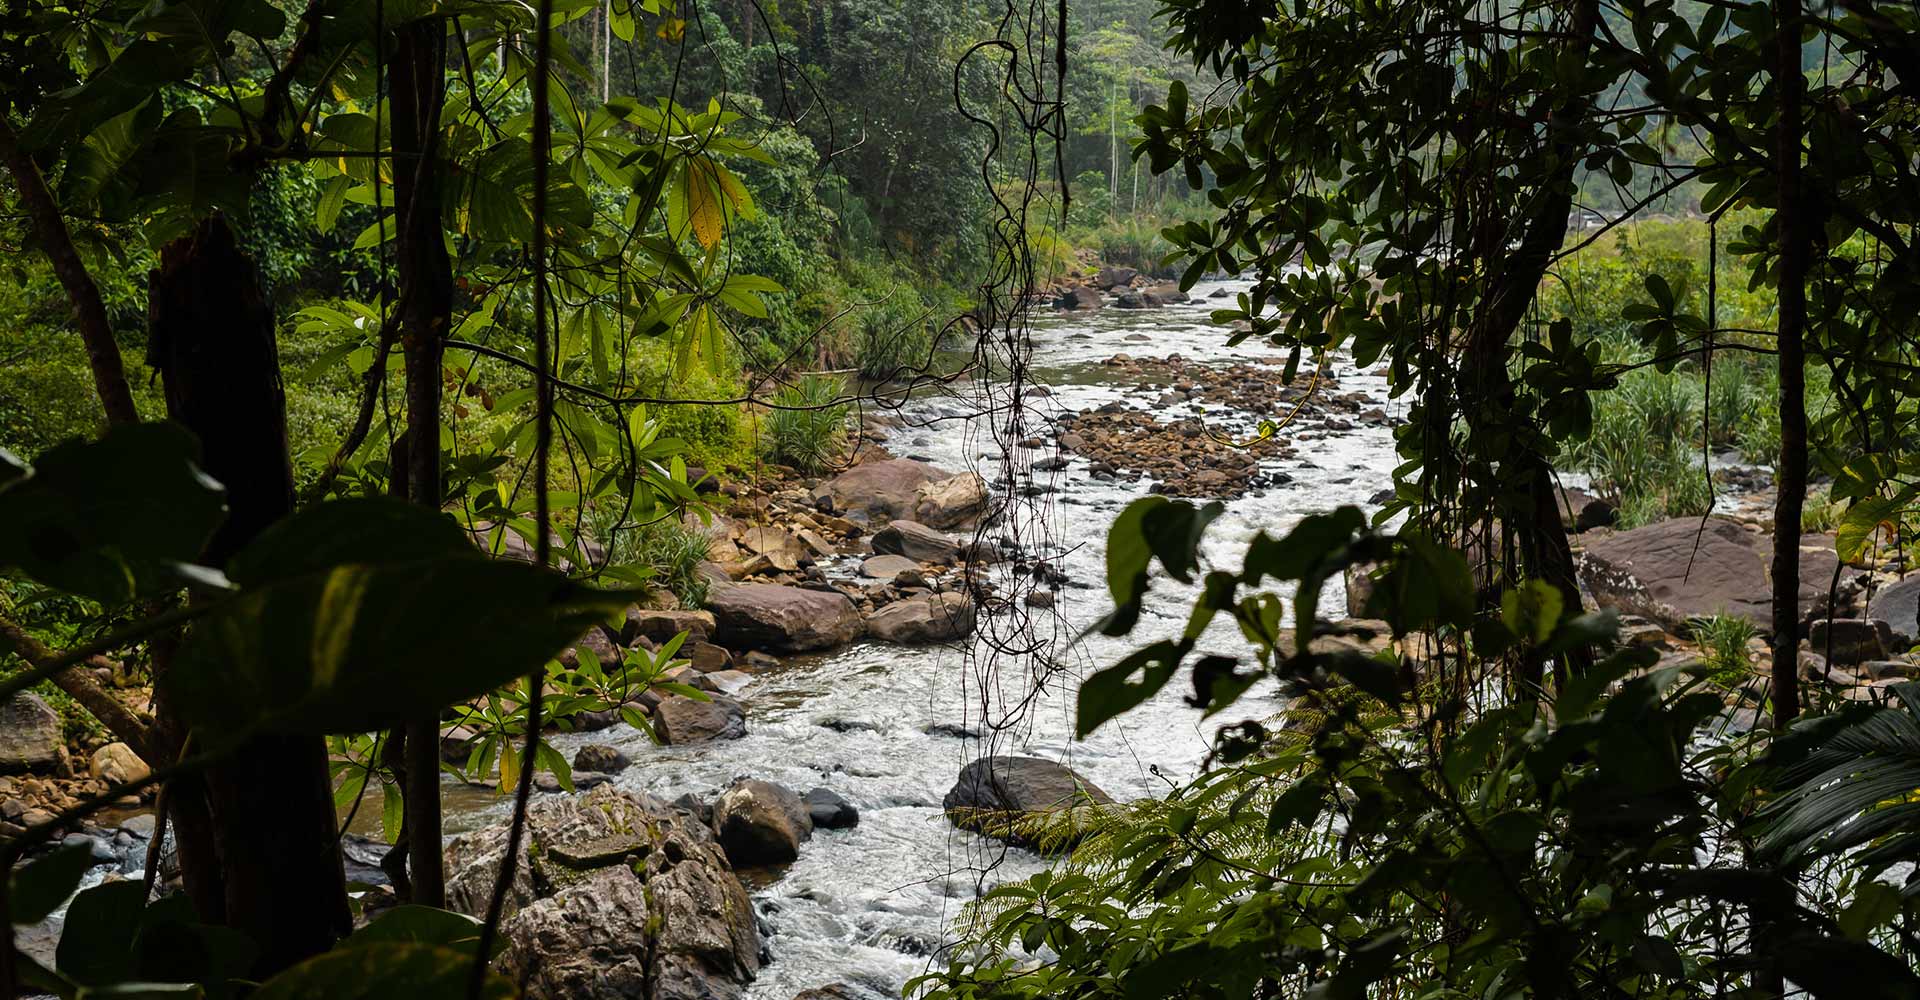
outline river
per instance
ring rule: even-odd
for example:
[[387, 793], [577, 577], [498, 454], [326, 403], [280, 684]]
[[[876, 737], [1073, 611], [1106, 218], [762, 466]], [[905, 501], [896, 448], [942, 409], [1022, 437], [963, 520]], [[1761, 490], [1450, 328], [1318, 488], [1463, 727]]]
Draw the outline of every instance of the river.
[[[1061, 760], [1122, 801], [1157, 794], [1194, 775], [1218, 724], [1270, 714], [1281, 706], [1269, 684], [1258, 685], [1231, 710], [1208, 722], [1180, 700], [1186, 685], [1178, 678], [1150, 702], [1081, 741], [1072, 738], [1073, 699], [1079, 678], [1153, 639], [1177, 634], [1193, 594], [1169, 581], [1156, 583], [1135, 639], [1076, 638], [1111, 608], [1104, 581], [1105, 530], [1114, 516], [1150, 484], [1096, 479], [1076, 456], [1062, 469], [1035, 476], [1049, 491], [1021, 509], [1021, 535], [1051, 539], [1069, 579], [1053, 612], [1033, 623], [1061, 668], [1036, 690], [1033, 658], [996, 655], [979, 640], [972, 658], [959, 649], [863, 643], [822, 655], [796, 657], [761, 675], [740, 696], [749, 710], [749, 734], [736, 742], [658, 747], [627, 727], [555, 738], [567, 756], [585, 743], [611, 743], [634, 759], [616, 784], [669, 797], [690, 791], [708, 798], [740, 776], [763, 778], [800, 790], [825, 785], [849, 799], [861, 812], [856, 829], [818, 832], [785, 870], [746, 873], [773, 958], [750, 989], [751, 997], [786, 1000], [802, 989], [843, 982], [878, 996], [896, 996], [905, 980], [943, 962], [963, 905], [988, 885], [1040, 871], [1042, 858], [951, 827], [939, 805], [964, 764], [990, 752]], [[1226, 332], [1207, 320], [1216, 283], [1202, 283], [1190, 304], [1135, 311], [1036, 312], [1031, 331], [1031, 378], [1052, 392], [1024, 399], [1039, 414], [1068, 412], [1117, 400], [1152, 409], [1160, 392], [1118, 382], [1104, 360], [1121, 351], [1140, 357], [1177, 353], [1219, 364], [1276, 354], [1264, 345], [1225, 346]], [[1293, 478], [1287, 485], [1233, 500], [1207, 535], [1208, 558], [1232, 566], [1256, 531], [1281, 534], [1306, 514], [1366, 501], [1387, 484], [1396, 460], [1388, 427], [1368, 426], [1298, 441], [1296, 454], [1274, 464]], [[1006, 387], [986, 378], [908, 402], [887, 445], [893, 451], [997, 479], [1000, 459], [985, 420], [1005, 418]], [[505, 801], [477, 804], [451, 806], [450, 833], [504, 816]], [[1384, 404], [1385, 379], [1336, 365], [1341, 392], [1362, 391]], [[1209, 414], [1210, 426], [1245, 435], [1263, 414]], [[1207, 640], [1228, 653], [1240, 645], [1230, 627]], [[1326, 597], [1326, 613], [1341, 615], [1345, 597], [1335, 587]], [[849, 575], [858, 557], [849, 557], [829, 572]], [[983, 633], [1011, 630], [1007, 622], [983, 622]], [[949, 735], [956, 729], [989, 732], [984, 738]]]

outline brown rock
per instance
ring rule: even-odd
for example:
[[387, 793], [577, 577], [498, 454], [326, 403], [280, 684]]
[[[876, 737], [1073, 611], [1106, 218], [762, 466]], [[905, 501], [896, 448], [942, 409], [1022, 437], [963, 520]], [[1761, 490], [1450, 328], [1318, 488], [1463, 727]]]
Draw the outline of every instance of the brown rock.
[[778, 651], [799, 651], [828, 648], [855, 640], [864, 630], [862, 620], [850, 601], [839, 593], [768, 584], [746, 584], [718, 589], [709, 595], [709, 606], [716, 620], [715, 641], [734, 650], [763, 649]]
[[654, 711], [654, 727], [662, 742], [671, 745], [684, 745], [721, 740], [739, 739], [747, 733], [744, 707], [732, 698], [714, 694], [705, 702], [677, 694], [664, 697]]

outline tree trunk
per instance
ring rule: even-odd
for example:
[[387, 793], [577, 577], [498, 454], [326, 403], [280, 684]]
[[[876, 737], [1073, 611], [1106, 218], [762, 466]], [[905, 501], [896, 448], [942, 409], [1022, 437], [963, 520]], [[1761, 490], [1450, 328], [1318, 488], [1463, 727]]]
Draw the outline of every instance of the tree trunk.
[[[194, 233], [165, 246], [150, 285], [150, 363], [162, 372], [169, 415], [200, 437], [202, 467], [227, 488], [229, 515], [203, 553], [206, 563], [219, 566], [267, 526], [292, 512], [294, 496], [272, 313], [251, 260], [240, 250], [227, 223], [217, 215], [201, 222]], [[253, 972], [262, 978], [327, 948], [351, 928], [324, 742], [320, 736], [270, 735], [256, 738], [204, 774], [205, 797], [223, 890], [223, 920], [252, 938], [260, 952]]]
[[[408, 424], [405, 473], [409, 500], [433, 510], [442, 508], [442, 484], [439, 441], [443, 352], [452, 312], [452, 275], [443, 240], [438, 142], [445, 97], [446, 34], [443, 24], [429, 19], [399, 29], [392, 67], [392, 89], [395, 201], [398, 223], [396, 246]], [[413, 902], [444, 907], [444, 872], [439, 775], [437, 715], [411, 721], [406, 727], [405, 764], [410, 781], [405, 796]]]
[[[1481, 249], [1494, 276], [1469, 328], [1462, 363], [1463, 407], [1470, 423], [1505, 418], [1514, 404], [1515, 390], [1506, 367], [1509, 342], [1531, 306], [1545, 272], [1565, 240], [1574, 190], [1575, 173], [1583, 148], [1577, 133], [1586, 117], [1586, 98], [1576, 95], [1549, 107], [1550, 140], [1520, 173], [1540, 177], [1519, 245], [1509, 252], [1503, 239]], [[1517, 439], [1500, 475], [1507, 480], [1526, 483], [1530, 509], [1502, 511], [1503, 524], [1516, 536], [1527, 573], [1554, 586], [1561, 593], [1566, 610], [1577, 611], [1582, 606], [1573, 557], [1557, 510], [1550, 459], [1528, 441]], [[1585, 63], [1599, 16], [1597, 0], [1578, 0], [1566, 42], [1572, 56]], [[1576, 648], [1567, 657], [1576, 672], [1590, 663], [1590, 651]]]
[[1809, 245], [1801, 187], [1801, 107], [1803, 82], [1799, 36], [1800, 0], [1775, 0], [1777, 26], [1774, 79], [1779, 111], [1774, 130], [1779, 232], [1781, 240], [1777, 349], [1781, 450], [1777, 463], [1772, 574], [1772, 610], [1773, 640], [1772, 693], [1775, 727], [1785, 728], [1800, 713], [1798, 678], [1800, 531], [1808, 471], [1804, 343]]
[[68, 297], [86, 351], [98, 395], [110, 424], [135, 422], [139, 420], [124, 370], [121, 354], [97, 286], [75, 248], [65, 222], [32, 156], [17, 148], [17, 135], [0, 115], [0, 156], [15, 180], [21, 204], [32, 223], [36, 237]]

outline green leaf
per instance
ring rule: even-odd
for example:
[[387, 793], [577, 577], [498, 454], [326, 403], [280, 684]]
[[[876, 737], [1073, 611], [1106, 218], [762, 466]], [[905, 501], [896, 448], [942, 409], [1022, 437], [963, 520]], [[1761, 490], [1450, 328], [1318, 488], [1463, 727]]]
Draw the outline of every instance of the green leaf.
[[[1159, 691], [1174, 674], [1188, 647], [1168, 641], [1161, 641], [1136, 651], [1115, 665], [1096, 672], [1082, 682], [1077, 698], [1076, 733], [1082, 739], [1107, 721], [1139, 705]], [[1136, 674], [1142, 675], [1138, 682], [1133, 679]]]
[[86, 843], [60, 848], [11, 874], [9, 892], [9, 913], [14, 924], [33, 924], [43, 920], [70, 897], [93, 862], [91, 849]]
[[2, 452], [0, 462], [12, 466], [0, 496], [0, 567], [15, 567], [46, 584], [112, 604], [179, 586], [186, 582], [223, 583], [218, 573], [192, 564], [225, 513], [224, 490], [196, 467], [197, 446], [191, 435], [173, 423], [118, 425], [97, 441], [64, 443], [43, 454], [30, 470]]
[[378, 943], [413, 943], [439, 946], [461, 951], [470, 956], [477, 945], [481, 924], [479, 920], [461, 913], [427, 906], [409, 904], [398, 906], [386, 911], [342, 942], [340, 948], [347, 949]]
[[104, 883], [79, 894], [68, 907], [56, 953], [56, 967], [62, 973], [85, 985], [103, 985], [130, 980], [136, 975], [134, 942], [145, 905], [148, 886], [144, 881], [130, 880]]
[[476, 558], [462, 554], [379, 563], [345, 563], [280, 579], [220, 604], [195, 626], [163, 681], [174, 706], [207, 747], [226, 744], [243, 735], [234, 720], [301, 731], [354, 733], [386, 728], [476, 696], [542, 665], [588, 628], [623, 610], [638, 594], [590, 589], [528, 564]]
[[[405, 940], [376, 940], [320, 954], [273, 977], [252, 994], [250, 1000], [461, 1000], [471, 995], [467, 987], [472, 968], [471, 950]], [[478, 995], [489, 1000], [506, 1000], [517, 995], [511, 984], [499, 975], [489, 972]]]
[[1856, 500], [1851, 504], [1836, 531], [1836, 552], [1841, 561], [1851, 563], [1861, 560], [1874, 535], [1883, 527], [1898, 531], [1898, 516], [1914, 501], [1916, 492], [1911, 486], [1891, 498], [1869, 497]]

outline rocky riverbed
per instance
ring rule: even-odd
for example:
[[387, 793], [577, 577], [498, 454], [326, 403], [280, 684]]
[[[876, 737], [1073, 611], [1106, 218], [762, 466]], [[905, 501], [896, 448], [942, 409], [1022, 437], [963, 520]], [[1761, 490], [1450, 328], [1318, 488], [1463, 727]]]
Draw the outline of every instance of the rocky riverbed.
[[[1081, 633], [1105, 611], [1104, 529], [1126, 502], [1152, 491], [1228, 502], [1208, 537], [1208, 556], [1231, 565], [1255, 532], [1283, 533], [1306, 513], [1377, 502], [1397, 460], [1390, 432], [1401, 411], [1380, 375], [1341, 362], [1283, 381], [1280, 355], [1253, 343], [1229, 349], [1205, 318], [1207, 298], [1232, 286], [1202, 285], [1185, 305], [1136, 276], [1118, 276], [1035, 322], [1030, 360], [1035, 384], [967, 383], [864, 425], [859, 464], [818, 477], [719, 483], [707, 531], [711, 595], [705, 608], [635, 607], [620, 626], [589, 632], [565, 656], [605, 661], [688, 632], [676, 679], [711, 693], [706, 702], [670, 694], [644, 703], [660, 742], [609, 718], [579, 718], [553, 739], [574, 764], [574, 792], [542, 778], [524, 876], [511, 901], [508, 960], [547, 996], [756, 997], [893, 997], [908, 978], [946, 959], [963, 905], [992, 883], [1033, 873], [1047, 863], [1020, 817], [1054, 816], [1047, 845], [1070, 842], [1083, 810], [1158, 794], [1195, 773], [1215, 727], [1182, 701], [1176, 685], [1083, 741], [1070, 738], [1078, 677], [1131, 652], [1132, 642]], [[1764, 618], [1766, 528], [1750, 470], [1720, 517], [1613, 531], [1607, 506], [1571, 489], [1564, 505], [1591, 596], [1628, 616], [1627, 641], [1658, 647], [1668, 663], [1701, 656], [1688, 634], [1693, 617], [1722, 611]], [[1912, 673], [1920, 579], [1897, 580], [1898, 565], [1835, 567], [1830, 543], [1811, 537], [1806, 602], [1820, 617], [1802, 656], [1802, 670], [1833, 698], [1870, 698]], [[63, 745], [38, 707], [23, 699], [16, 778], [0, 778], [0, 823], [30, 822], [128, 762], [108, 748]], [[502, 846], [507, 802], [485, 790], [447, 786], [453, 901], [476, 909]], [[70, 831], [98, 846], [99, 878], [135, 874], [146, 857], [150, 818]], [[1151, 591], [1140, 641], [1179, 629], [1193, 593], [1168, 582]], [[362, 815], [347, 846], [357, 880], [379, 884], [377, 820]], [[1766, 654], [1756, 649], [1752, 683], [1729, 685], [1730, 719], [1757, 706]], [[1283, 705], [1264, 684], [1244, 698], [1234, 717], [1270, 715]], [[1357, 615], [1360, 603], [1335, 586], [1322, 596], [1324, 617]], [[1233, 651], [1241, 640], [1228, 629], [1203, 636], [1202, 652]], [[446, 754], [464, 761], [466, 733], [447, 731]]]

